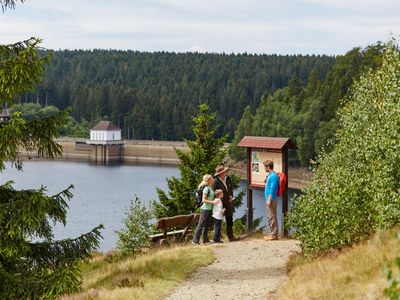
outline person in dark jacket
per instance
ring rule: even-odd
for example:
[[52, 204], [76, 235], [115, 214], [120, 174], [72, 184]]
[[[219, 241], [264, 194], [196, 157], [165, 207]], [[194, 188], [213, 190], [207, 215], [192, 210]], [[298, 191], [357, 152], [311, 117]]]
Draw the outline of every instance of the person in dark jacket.
[[227, 232], [227, 236], [230, 241], [235, 241], [239, 239], [234, 236], [233, 231], [233, 188], [231, 180], [227, 173], [228, 168], [222, 165], [218, 165], [215, 169], [214, 180], [213, 186], [215, 190], [220, 188], [223, 192], [223, 196], [222, 200], [223, 206], [225, 210], [225, 216]]

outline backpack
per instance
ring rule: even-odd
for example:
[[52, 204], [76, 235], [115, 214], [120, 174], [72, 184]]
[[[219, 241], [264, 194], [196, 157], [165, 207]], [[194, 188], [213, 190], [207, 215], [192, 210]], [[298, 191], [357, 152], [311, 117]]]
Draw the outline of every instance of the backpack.
[[278, 187], [277, 196], [280, 197], [283, 193], [285, 189], [287, 179], [286, 174], [285, 174], [281, 172], [277, 172], [277, 175], [279, 179], [278, 183]]
[[[197, 190], [195, 192], [195, 208], [197, 208], [201, 207], [202, 203], [203, 203], [202, 200], [203, 191], [206, 186], [204, 186], [206, 185], [202, 186]], [[208, 190], [207, 196], [209, 195], [209, 191]]]

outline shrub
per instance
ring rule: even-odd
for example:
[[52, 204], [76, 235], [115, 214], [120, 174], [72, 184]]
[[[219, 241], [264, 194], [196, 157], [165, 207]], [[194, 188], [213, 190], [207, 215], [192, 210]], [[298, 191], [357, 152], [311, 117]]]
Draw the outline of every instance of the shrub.
[[384, 49], [382, 66], [375, 72], [370, 71], [353, 85], [350, 97], [345, 100], [344, 107], [339, 112], [339, 127], [335, 137], [337, 142], [330, 153], [323, 153], [315, 162], [314, 181], [303, 191], [303, 195], [295, 200], [295, 205], [288, 217], [288, 227], [295, 228], [305, 255], [328, 251], [332, 248], [339, 248], [365, 238], [378, 229], [392, 226], [400, 222], [400, 66], [400, 54], [394, 43], [388, 43]]
[[[236, 234], [244, 234], [246, 231], [247, 218], [247, 214], [246, 212], [243, 216], [237, 219], [233, 222], [233, 229]], [[265, 227], [266, 226], [261, 226], [262, 220], [264, 218], [261, 217], [253, 219], [252, 229], [253, 227], [254, 231], [262, 231]]]
[[[387, 278], [390, 284], [390, 286], [384, 289], [384, 294], [390, 299], [395, 300], [399, 300], [400, 298], [400, 256], [398, 256], [395, 260], [395, 267], [397, 268], [397, 275], [395, 275], [396, 273], [393, 272], [393, 268], [389, 268], [386, 270]], [[400, 231], [397, 236], [397, 237], [400, 242]]]
[[134, 254], [132, 255], [139, 253], [144, 247], [148, 247], [150, 242], [150, 236], [153, 231], [153, 226], [149, 223], [153, 217], [153, 211], [141, 203], [141, 202], [136, 195], [135, 200], [131, 200], [131, 204], [127, 212], [125, 212], [125, 219], [123, 220], [125, 227], [122, 231], [116, 231], [119, 238], [117, 242], [117, 249], [121, 251], [123, 255]]

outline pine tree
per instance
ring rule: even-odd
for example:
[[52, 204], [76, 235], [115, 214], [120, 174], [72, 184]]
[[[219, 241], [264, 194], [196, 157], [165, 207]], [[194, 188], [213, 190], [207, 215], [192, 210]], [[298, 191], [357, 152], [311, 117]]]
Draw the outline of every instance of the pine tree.
[[238, 144], [244, 136], [248, 135], [252, 135], [253, 117], [251, 111], [250, 106], [247, 106], [244, 111], [243, 115], [235, 132], [235, 135], [233, 140], [229, 148], [229, 154], [231, 158], [238, 160], [243, 160], [245, 157], [245, 150], [246, 149], [237, 147]]
[[[89, 259], [91, 253], [98, 244], [101, 226], [95, 228], [90, 232], [74, 239], [54, 240], [51, 225], [59, 221], [65, 225], [66, 220], [67, 202], [72, 196], [71, 192], [72, 186], [57, 194], [50, 196], [46, 194], [46, 188], [42, 187], [37, 190], [15, 190], [11, 181], [0, 185], [0, 291], [1, 299], [54, 299], [65, 293], [73, 292], [78, 288], [80, 281], [79, 261]], [[53, 138], [58, 136], [59, 129], [68, 115], [69, 111], [62, 111], [50, 116], [28, 120], [22, 118], [20, 113], [14, 113], [10, 120], [0, 122], [0, 172], [4, 172], [6, 160], [21, 170], [22, 164], [18, 155], [21, 149], [30, 150], [36, 149], [39, 156], [50, 158], [61, 154], [61, 146], [54, 142]], [[15, 95], [31, 91], [39, 80], [43, 70], [44, 63], [48, 61], [48, 57], [43, 57], [38, 54], [40, 40], [35, 37], [25, 41], [9, 45], [0, 45], [0, 109], [4, 105], [13, 103]], [[4, 9], [14, 7], [16, 1], [0, 1], [0, 6]]]
[[216, 166], [223, 161], [227, 153], [225, 146], [226, 135], [215, 139], [215, 134], [219, 126], [213, 124], [217, 113], [210, 113], [208, 105], [204, 103], [199, 105], [199, 112], [197, 116], [193, 118], [194, 124], [193, 128], [194, 140], [188, 140], [186, 141], [190, 151], [186, 152], [176, 149], [177, 155], [180, 161], [178, 168], [180, 172], [180, 178], [174, 177], [167, 179], [169, 194], [160, 189], [157, 190], [159, 201], [153, 203], [157, 217], [170, 216], [190, 213], [194, 211], [193, 193], [201, 181], [203, 175], [208, 174], [213, 174]]

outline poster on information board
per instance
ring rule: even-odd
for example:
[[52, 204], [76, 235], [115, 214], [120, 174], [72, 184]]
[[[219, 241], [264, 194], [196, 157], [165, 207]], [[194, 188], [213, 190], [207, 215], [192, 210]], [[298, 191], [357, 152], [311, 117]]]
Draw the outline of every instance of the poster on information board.
[[263, 162], [271, 159], [274, 163], [274, 170], [277, 172], [282, 172], [282, 152], [269, 152], [262, 149], [257, 149], [253, 148], [251, 151], [251, 162], [250, 160], [251, 168], [250, 185], [258, 187], [265, 187], [265, 181], [267, 173], [264, 167]]

